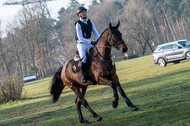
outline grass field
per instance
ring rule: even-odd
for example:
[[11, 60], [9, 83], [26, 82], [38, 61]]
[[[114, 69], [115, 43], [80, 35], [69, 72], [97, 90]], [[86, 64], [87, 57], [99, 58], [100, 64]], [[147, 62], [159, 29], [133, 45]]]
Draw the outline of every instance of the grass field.
[[[112, 108], [113, 93], [111, 87], [101, 86], [89, 86], [86, 94], [86, 98], [93, 110], [98, 114], [104, 118], [98, 123], [84, 107], [82, 107], [84, 118], [90, 121], [90, 126], [131, 126], [158, 126], [162, 125], [167, 126], [190, 126], [190, 62], [184, 61], [178, 64], [169, 63], [166, 68], [161, 68], [157, 65], [153, 64], [152, 58], [150, 55], [144, 57], [116, 63], [117, 71], [122, 86], [128, 96], [134, 104], [138, 106], [140, 110], [136, 112], [131, 111], [124, 102], [124, 101], [120, 95], [118, 108]], [[65, 88], [58, 102], [54, 104], [50, 102], [49, 90], [49, 86], [51, 78], [44, 78], [46, 79], [25, 83], [23, 95], [25, 95], [25, 99], [21, 101], [9, 102], [0, 105], [0, 126], [41, 126], [56, 126], [83, 125], [79, 123], [78, 116], [74, 102], [76, 96], [74, 94], [68, 87]]]

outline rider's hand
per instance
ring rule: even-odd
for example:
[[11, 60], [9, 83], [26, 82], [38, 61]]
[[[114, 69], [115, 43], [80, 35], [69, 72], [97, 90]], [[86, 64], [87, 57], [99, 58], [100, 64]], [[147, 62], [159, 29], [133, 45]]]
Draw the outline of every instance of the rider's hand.
[[91, 41], [92, 46], [93, 45], [96, 45], [98, 43], [95, 41]]

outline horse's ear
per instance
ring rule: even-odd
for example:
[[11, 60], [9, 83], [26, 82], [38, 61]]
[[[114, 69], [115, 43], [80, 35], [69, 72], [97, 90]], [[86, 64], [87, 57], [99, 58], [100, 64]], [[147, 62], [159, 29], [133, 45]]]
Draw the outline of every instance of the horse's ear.
[[120, 21], [118, 21], [118, 24], [116, 26], [117, 30], [120, 25]]
[[112, 29], [112, 25], [110, 21], [109, 25], [109, 29]]

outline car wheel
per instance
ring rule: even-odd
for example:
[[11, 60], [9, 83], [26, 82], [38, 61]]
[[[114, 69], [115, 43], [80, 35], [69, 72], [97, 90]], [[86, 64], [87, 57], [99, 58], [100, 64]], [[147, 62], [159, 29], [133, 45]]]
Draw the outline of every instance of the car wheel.
[[175, 61], [172, 63], [176, 64], [180, 63], [179, 59], [178, 61]]
[[188, 61], [190, 61], [190, 52], [187, 52], [185, 56]]
[[166, 59], [160, 58], [158, 60], [158, 65], [161, 67], [165, 67], [167, 64], [165, 60]]

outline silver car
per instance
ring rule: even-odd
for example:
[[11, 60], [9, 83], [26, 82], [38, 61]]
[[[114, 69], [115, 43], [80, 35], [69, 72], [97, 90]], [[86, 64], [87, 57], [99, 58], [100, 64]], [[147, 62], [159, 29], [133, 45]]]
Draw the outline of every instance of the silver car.
[[190, 61], [190, 41], [186, 40], [179, 40], [181, 41], [177, 41], [164, 44], [157, 46], [155, 50], [152, 55], [154, 63], [159, 65], [161, 67], [165, 67], [169, 62], [178, 63], [182, 60], [188, 59], [186, 60]]

